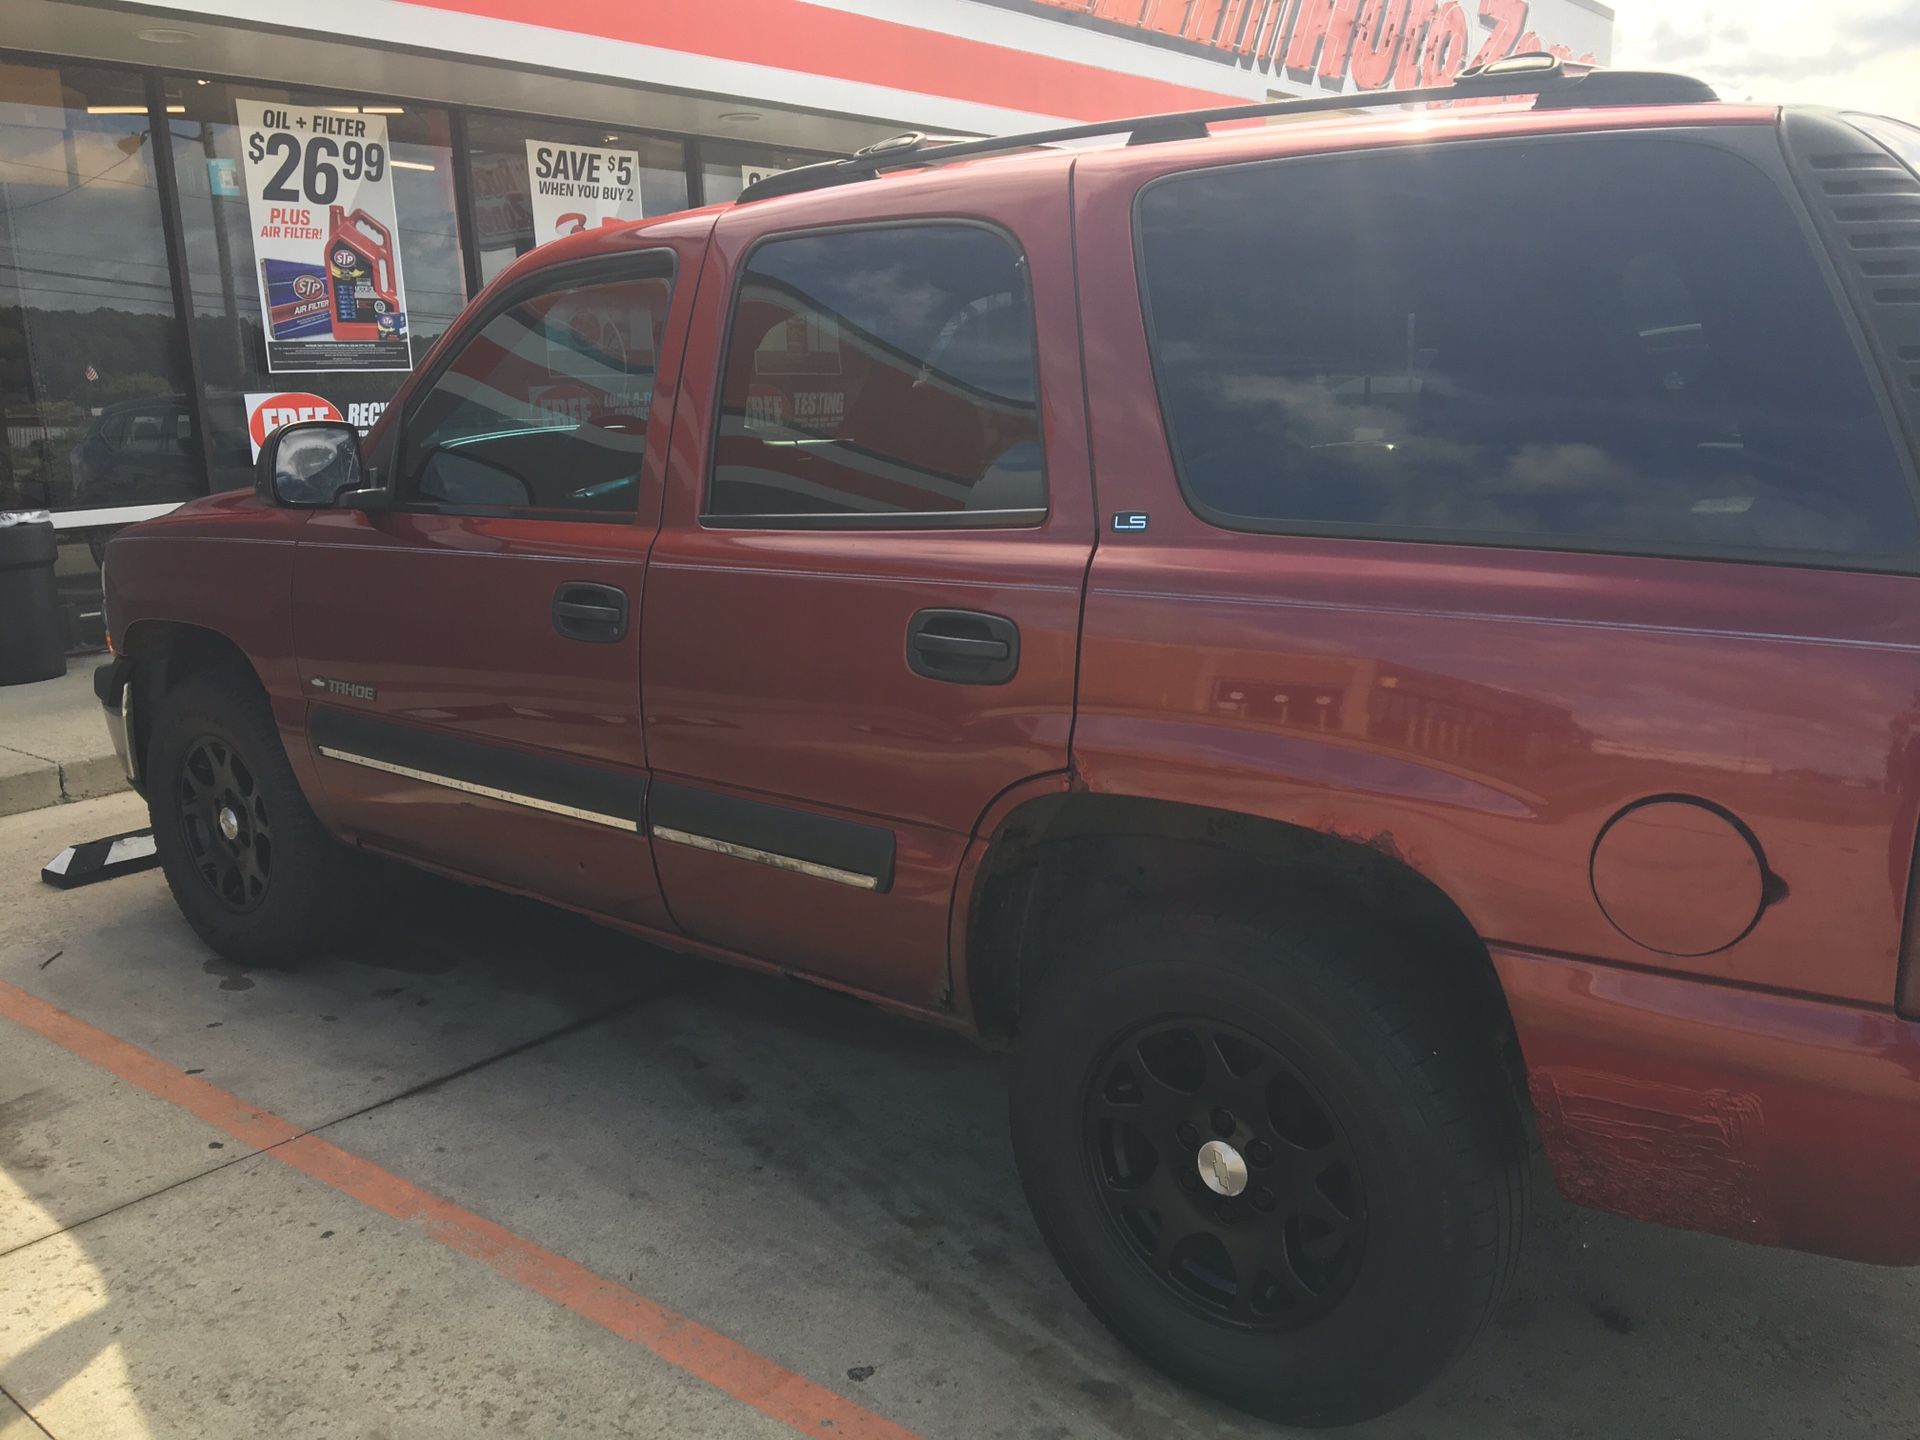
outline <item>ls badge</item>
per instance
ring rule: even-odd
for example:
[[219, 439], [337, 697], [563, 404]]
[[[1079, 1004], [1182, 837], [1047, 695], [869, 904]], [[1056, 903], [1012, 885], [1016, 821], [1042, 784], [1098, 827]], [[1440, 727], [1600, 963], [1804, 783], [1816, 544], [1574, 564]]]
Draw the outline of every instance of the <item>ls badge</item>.
[[1143, 532], [1147, 530], [1149, 517], [1147, 512], [1116, 512], [1112, 517], [1112, 529], [1117, 532]]

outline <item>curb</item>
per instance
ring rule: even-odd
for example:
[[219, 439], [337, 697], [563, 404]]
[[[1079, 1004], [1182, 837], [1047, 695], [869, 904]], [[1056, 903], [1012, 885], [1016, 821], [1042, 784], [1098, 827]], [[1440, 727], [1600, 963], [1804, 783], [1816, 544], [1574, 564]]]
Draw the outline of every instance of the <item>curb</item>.
[[14, 815], [116, 793], [129, 788], [117, 758], [112, 754], [90, 757], [64, 764], [0, 746], [0, 816]]

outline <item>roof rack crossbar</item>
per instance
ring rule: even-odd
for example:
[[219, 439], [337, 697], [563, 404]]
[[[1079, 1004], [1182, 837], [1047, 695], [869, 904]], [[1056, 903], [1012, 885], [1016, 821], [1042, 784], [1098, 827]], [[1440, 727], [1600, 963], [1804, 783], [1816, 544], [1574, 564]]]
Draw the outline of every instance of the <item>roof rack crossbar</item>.
[[1525, 54], [1462, 72], [1452, 84], [1364, 94], [1314, 97], [1122, 118], [999, 137], [932, 144], [919, 135], [893, 137], [846, 159], [820, 162], [766, 177], [742, 189], [736, 204], [809, 191], [871, 178], [887, 170], [918, 167], [1044, 145], [1121, 135], [1138, 144], [1199, 137], [1213, 124], [1269, 117], [1329, 113], [1459, 99], [1538, 96], [1541, 108], [1569, 108], [1576, 105], [1699, 103], [1718, 99], [1706, 83], [1684, 75], [1644, 71], [1615, 71], [1571, 64], [1543, 54]]

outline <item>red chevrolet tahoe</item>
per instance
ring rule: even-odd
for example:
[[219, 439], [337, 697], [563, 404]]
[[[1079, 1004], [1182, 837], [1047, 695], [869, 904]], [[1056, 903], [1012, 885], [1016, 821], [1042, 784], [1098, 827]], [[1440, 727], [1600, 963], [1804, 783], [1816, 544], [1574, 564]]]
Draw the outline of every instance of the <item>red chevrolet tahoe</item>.
[[1663, 1223], [1882, 1264], [1920, 1263], [1920, 986], [1911, 884], [1920, 802], [1920, 131], [1871, 117], [1715, 103], [1697, 81], [1519, 65], [1428, 97], [1478, 102], [1370, 117], [1313, 115], [1351, 97], [941, 146], [911, 138], [761, 183], [734, 205], [597, 230], [535, 250], [477, 297], [372, 430], [291, 425], [265, 446], [258, 492], [213, 496], [126, 531], [107, 552], [114, 658], [98, 682], [181, 910], [211, 946], [242, 963], [278, 964], [336, 943], [371, 855], [538, 897], [669, 946], [816, 981], [1012, 1048], [1012, 1138], [1037, 1225], [1086, 1304], [1152, 1363], [1254, 1412], [1303, 1423], [1354, 1420], [1404, 1401], [1473, 1336], [1513, 1270], [1535, 1146], [1571, 1200]]

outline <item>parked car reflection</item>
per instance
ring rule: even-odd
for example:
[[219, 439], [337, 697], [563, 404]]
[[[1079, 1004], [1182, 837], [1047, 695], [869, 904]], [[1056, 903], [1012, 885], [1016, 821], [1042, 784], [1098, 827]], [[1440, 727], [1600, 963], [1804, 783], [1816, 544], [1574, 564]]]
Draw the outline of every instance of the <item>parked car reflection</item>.
[[[171, 394], [133, 400], [104, 408], [92, 421], [70, 456], [73, 508], [94, 509], [181, 502], [205, 493], [204, 472], [191, 402], [185, 395]], [[234, 416], [215, 415], [215, 467], [247, 466], [246, 451], [221, 442], [223, 436], [245, 433], [243, 408], [238, 397], [211, 397], [209, 408], [231, 407]]]

